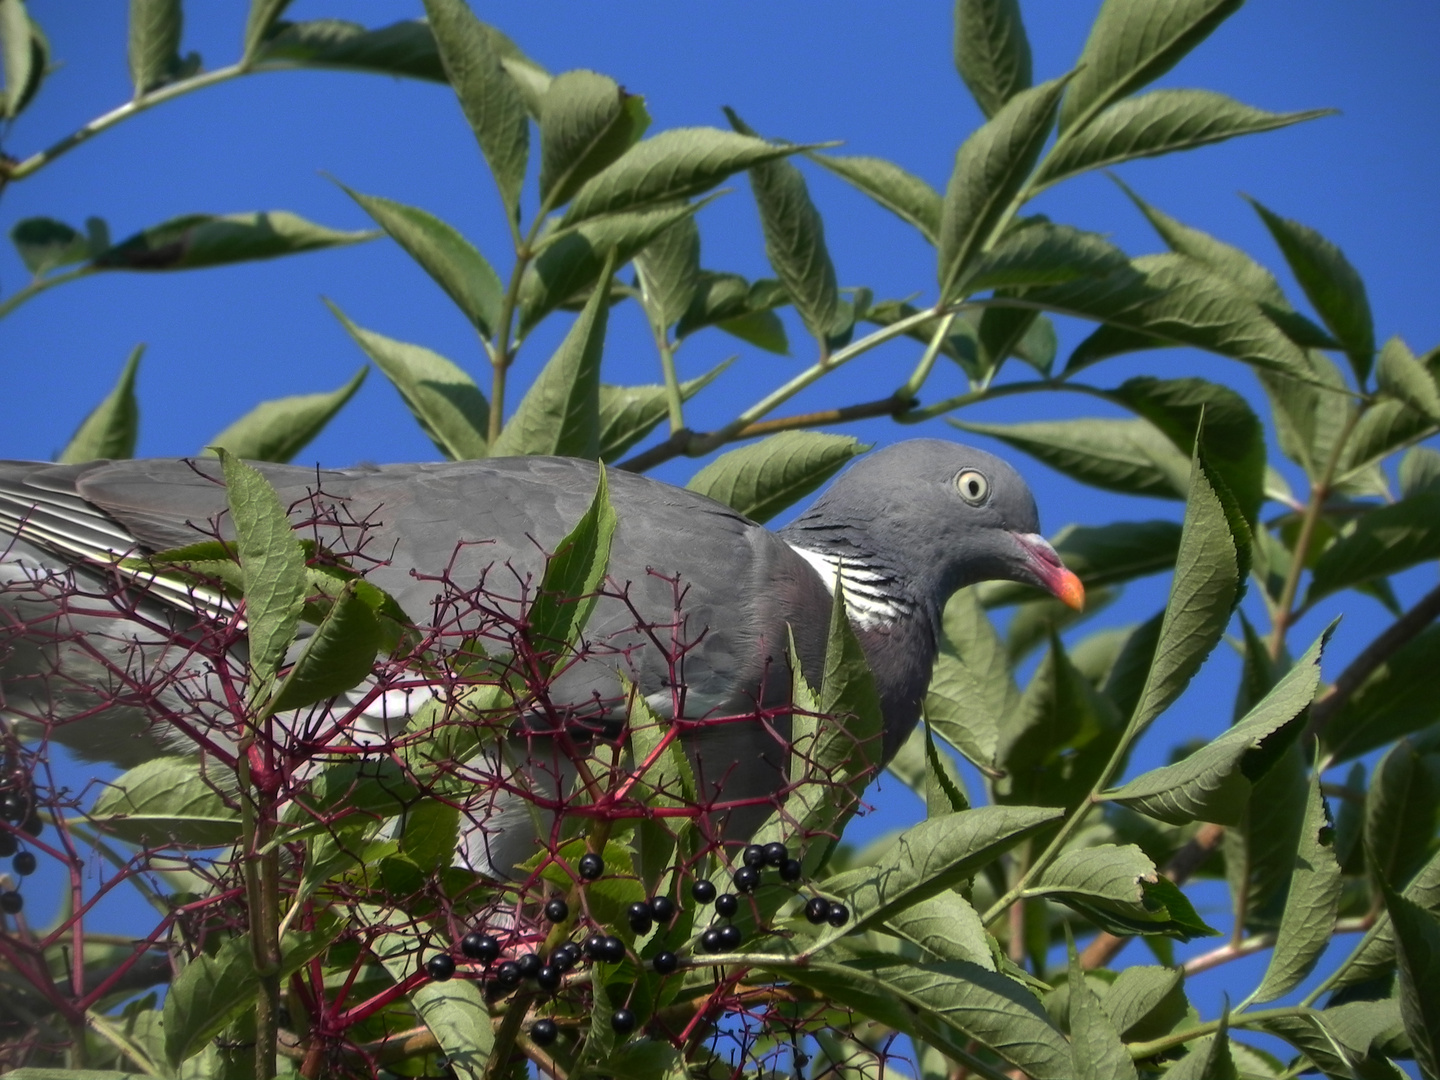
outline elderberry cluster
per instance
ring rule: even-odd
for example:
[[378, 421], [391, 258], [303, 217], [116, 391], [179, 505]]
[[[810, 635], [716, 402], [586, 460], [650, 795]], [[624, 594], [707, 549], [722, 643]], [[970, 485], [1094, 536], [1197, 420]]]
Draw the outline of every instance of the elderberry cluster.
[[[11, 868], [16, 878], [24, 878], [34, 873], [38, 865], [37, 857], [33, 852], [21, 849], [22, 835], [39, 836], [44, 827], [31, 789], [26, 781], [16, 779], [13, 775], [0, 778], [0, 823], [0, 858], [11, 858]], [[13, 916], [23, 911], [24, 899], [19, 890], [0, 890], [0, 913]], [[10, 826], [18, 826], [18, 831]]]

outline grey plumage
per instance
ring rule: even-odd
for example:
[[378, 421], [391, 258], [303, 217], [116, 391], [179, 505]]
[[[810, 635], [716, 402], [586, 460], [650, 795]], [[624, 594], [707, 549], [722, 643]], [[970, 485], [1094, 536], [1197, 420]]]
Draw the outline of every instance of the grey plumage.
[[[659, 713], [693, 719], [745, 715], [789, 700], [788, 633], [808, 679], [819, 681], [836, 568], [882, 698], [887, 760], [913, 728], [934, 658], [943, 602], [959, 587], [992, 577], [1030, 582], [1076, 603], [1080, 586], [1043, 542], [1030, 490], [1007, 464], [981, 451], [938, 440], [916, 440], [876, 452], [855, 464], [793, 524], [773, 533], [713, 500], [639, 476], [610, 470], [608, 490], [618, 519], [606, 589], [585, 631], [593, 647], [559, 674], [548, 693], [565, 726], [599, 722], [624, 710], [622, 673]], [[53, 735], [86, 757], [133, 764], [166, 743], [164, 714], [204, 711], [214, 673], [194, 644], [208, 628], [172, 596], [115, 587], [109, 567], [118, 556], [175, 547], [227, 532], [226, 495], [216, 461], [179, 459], [62, 465], [0, 463], [0, 716], [59, 720]], [[421, 626], [445, 625], [456, 640], [490, 613], [519, 618], [544, 571], [545, 559], [586, 509], [596, 485], [596, 465], [569, 459], [517, 458], [334, 470], [262, 464], [303, 535], [344, 553]], [[686, 747], [712, 799], [751, 804], [731, 813], [728, 833], [743, 836], [767, 816], [764, 798], [780, 786], [785, 750], [758, 720], [695, 726]], [[501, 851], [491, 845], [477, 858], [499, 871], [528, 854], [534, 838], [512, 820]], [[139, 670], [170, 672], [164, 693], [154, 700], [130, 692]], [[984, 498], [966, 498], [956, 481], [975, 472], [986, 482]], [[378, 712], [405, 713], [405, 700], [384, 694]], [[478, 813], [493, 842], [499, 807]], [[85, 604], [56, 602], [60, 588], [89, 598]], [[394, 727], [404, 716], [377, 715], [377, 725]]]

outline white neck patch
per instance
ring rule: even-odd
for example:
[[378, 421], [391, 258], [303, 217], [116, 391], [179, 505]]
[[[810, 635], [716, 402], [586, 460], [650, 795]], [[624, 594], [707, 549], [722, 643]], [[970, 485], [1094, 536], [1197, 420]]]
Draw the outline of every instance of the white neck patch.
[[843, 561], [840, 557], [815, 551], [790, 544], [793, 550], [815, 569], [828, 590], [833, 595], [837, 575], [840, 580], [848, 616], [858, 628], [867, 629], [892, 625], [901, 618], [911, 614], [911, 604], [897, 598], [879, 584], [887, 580], [887, 576]]

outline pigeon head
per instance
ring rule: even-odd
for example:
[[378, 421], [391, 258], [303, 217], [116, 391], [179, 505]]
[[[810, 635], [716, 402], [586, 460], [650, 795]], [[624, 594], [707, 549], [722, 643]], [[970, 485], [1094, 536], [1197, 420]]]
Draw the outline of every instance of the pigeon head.
[[860, 618], [869, 599], [875, 618], [883, 621], [886, 599], [900, 608], [919, 604], [936, 620], [947, 598], [959, 588], [987, 580], [1008, 580], [1037, 586], [1075, 608], [1083, 606], [1084, 587], [1042, 536], [1034, 496], [1020, 475], [1006, 462], [986, 452], [946, 440], [926, 439], [901, 442], [868, 455], [853, 464], [814, 505], [780, 534], [793, 546], [841, 574], [848, 600], [860, 602]]

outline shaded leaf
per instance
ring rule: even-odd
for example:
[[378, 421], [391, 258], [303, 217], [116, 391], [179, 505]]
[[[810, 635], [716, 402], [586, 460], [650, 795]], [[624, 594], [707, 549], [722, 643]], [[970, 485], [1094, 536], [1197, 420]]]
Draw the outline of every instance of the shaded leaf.
[[278, 687], [269, 705], [271, 712], [299, 709], [325, 700], [354, 687], [369, 675], [382, 642], [382, 629], [374, 611], [357, 593], [355, 582], [346, 585], [332, 603], [313, 633], [306, 639], [303, 650]]
[[1324, 551], [1314, 566], [1306, 603], [1312, 603], [1319, 598], [1372, 579], [1384, 577], [1421, 562], [1440, 558], [1440, 491], [1424, 491], [1396, 503], [1366, 511]]
[[869, 446], [852, 437], [808, 431], [790, 431], [777, 434], [722, 454], [698, 472], [687, 484], [688, 489], [720, 501], [755, 521], [763, 522], [818, 488], [852, 458], [868, 450]]
[[257, 63], [299, 64], [308, 67], [347, 69], [445, 83], [447, 79], [431, 28], [422, 20], [408, 20], [371, 30], [359, 24], [338, 19], [321, 19], [296, 23], [280, 22], [272, 27], [256, 55]]
[[1122, 1037], [1133, 1041], [1149, 1037], [1154, 1025], [1168, 1030], [1167, 1020], [1173, 1023], [1184, 1016], [1183, 971], [1175, 968], [1134, 965], [1124, 968], [1105, 994], [1104, 1008]]
[[1372, 872], [1381, 879], [1396, 884], [1407, 883], [1426, 860], [1440, 823], [1440, 754], [1418, 748], [1410, 739], [1402, 739], [1387, 752], [1376, 767], [1373, 781], [1366, 795], [1364, 834]]
[[788, 343], [783, 323], [771, 308], [787, 300], [778, 283], [768, 279], [750, 283], [738, 275], [701, 270], [694, 298], [676, 327], [676, 338], [684, 338], [706, 326], [715, 326], [763, 349], [781, 355], [788, 355]]
[[270, 35], [278, 19], [293, 0], [251, 0], [247, 16], [244, 36], [243, 57], [248, 60], [255, 58], [266, 38]]
[[955, 288], [968, 294], [986, 289], [1059, 284], [1081, 277], [1099, 276], [1128, 265], [1128, 260], [1122, 251], [1099, 235], [1069, 226], [1032, 221], [1010, 230], [988, 251], [978, 257], [960, 275]]
[[565, 659], [560, 654], [564, 647], [577, 640], [584, 628], [598, 598], [598, 590], [604, 581], [616, 524], [616, 516], [609, 500], [605, 469], [599, 469], [597, 487], [590, 506], [550, 556], [536, 599], [528, 613], [529, 631], [532, 642], [555, 653], [548, 667], [552, 669]]
[[34, 42], [35, 25], [29, 17], [23, 0], [0, 0], [0, 76], [4, 76], [0, 88], [0, 118], [13, 118], [19, 114], [43, 77], [45, 54], [37, 57]]
[[210, 780], [192, 758], [156, 757], [128, 771], [104, 788], [87, 817], [108, 833], [134, 843], [158, 849], [172, 843], [202, 847], [218, 847], [234, 843], [240, 838], [240, 813], [232, 798], [229, 806], [221, 788], [224, 775]]
[[[1387, 912], [1381, 912], [1347, 962], [1343, 971], [1337, 973], [1336, 986], [1345, 986], [1385, 977], [1394, 971], [1396, 960], [1395, 931]], [[1440, 852], [1436, 852], [1401, 891], [1403, 896], [1417, 906], [1432, 913], [1440, 913]]]
[[955, 5], [954, 60], [958, 72], [986, 117], [992, 117], [1016, 94], [1030, 87], [1032, 79], [1032, 61], [1030, 48], [1017, 0], [957, 0]]
[[[1298, 744], [1292, 742], [1252, 783], [1246, 804], [1239, 810], [1240, 822], [1226, 829], [1221, 848], [1225, 874], [1237, 922], [1252, 932], [1273, 931], [1278, 927], [1300, 839], [1300, 833], [1307, 805], [1308, 775]], [[1273, 747], [1263, 747], [1255, 773], [1267, 763], [1263, 752]], [[1286, 747], [1283, 738], [1271, 745], [1275, 748]]]
[[1183, 940], [1218, 933], [1204, 923], [1174, 885], [1159, 875], [1152, 860], [1135, 845], [1107, 845], [1075, 848], [1061, 853], [1028, 888], [1025, 895], [1052, 899], [1070, 906], [1108, 932], [1119, 934], [1162, 934]]
[[62, 222], [50, 218], [36, 217], [22, 220], [12, 227], [10, 236], [26, 268], [37, 278], [56, 268], [85, 260], [91, 253], [86, 236]]
[[1433, 423], [1440, 423], [1440, 389], [1426, 367], [1415, 356], [1401, 338], [1397, 336], [1389, 339], [1381, 349], [1378, 357], [1377, 380], [1381, 390], [1409, 406]]
[[1074, 945], [1069, 943], [1069, 1013], [1071, 1042], [1076, 1080], [1126, 1080], [1137, 1077], [1136, 1069], [1111, 1018], [1102, 1006], [1099, 998], [1087, 984]]
[[700, 287], [700, 234], [692, 215], [680, 219], [655, 237], [635, 256], [634, 263], [646, 309], [662, 328], [667, 328], [677, 323], [692, 305]]
[[1428, 1080], [1440, 1079], [1440, 997], [1434, 993], [1435, 986], [1440, 983], [1440, 919], [1417, 905], [1382, 881], [1386, 911], [1390, 917], [1396, 939], [1396, 953], [1399, 964], [1399, 989], [1400, 1011], [1422, 1077]]
[[1428, 447], [1418, 446], [1409, 450], [1401, 460], [1398, 471], [1398, 477], [1402, 497], [1407, 497], [1426, 490], [1440, 488], [1440, 451]]
[[541, 159], [538, 185], [544, 207], [558, 207], [570, 200], [582, 184], [624, 154], [642, 135], [649, 122], [642, 98], [626, 93], [613, 79], [590, 71], [567, 71], [551, 80], [540, 103]]
[[[613, 462], [652, 431], [668, 415], [668, 393], [664, 385], [616, 386], [601, 383], [599, 395], [599, 457], [606, 462]], [[681, 400], [686, 402], [721, 374], [730, 365], [727, 360], [697, 378], [681, 382], [678, 387]]]
[[359, 389], [369, 369], [363, 366], [346, 384], [331, 392], [287, 397], [263, 402], [208, 441], [207, 447], [222, 446], [238, 457], [250, 460], [288, 462], [305, 446], [313, 440]]
[[933, 244], [939, 235], [943, 204], [942, 196], [925, 181], [887, 160], [875, 157], [826, 155], [812, 153], [805, 155], [812, 161], [840, 177], [887, 209], [915, 227]]
[[1233, 1060], [1228, 1034], [1223, 1028], [1219, 1033], [1196, 1040], [1191, 1046], [1187, 1055], [1169, 1069], [1166, 1074], [1168, 1080], [1238, 1080], [1239, 1074]]
[[129, 67], [137, 98], [171, 80], [180, 62], [178, 52], [183, 26], [182, 0], [129, 0], [129, 34], [128, 51]]
[[192, 269], [282, 256], [374, 239], [375, 232], [348, 232], [329, 229], [284, 211], [224, 215], [194, 214], [175, 218], [139, 232], [95, 256], [94, 264], [96, 268], [141, 271]]
[[426, 434], [444, 456], [452, 460], [486, 457], [489, 407], [483, 394], [468, 374], [447, 359], [423, 347], [398, 341], [354, 325], [334, 304], [326, 302], [353, 338], [396, 388]]
[[101, 459], [125, 459], [133, 456], [138, 435], [139, 413], [134, 387], [139, 362], [145, 347], [140, 344], [132, 350], [115, 385], [106, 397], [90, 412], [57, 458], [60, 463], [71, 464]]
[[925, 715], [936, 733], [974, 763], [987, 767], [993, 766], [1001, 725], [1016, 707], [1021, 698], [1005, 654], [1004, 644], [981, 605], [975, 589], [962, 589], [949, 599], [943, 617], [943, 632], [924, 704]]

